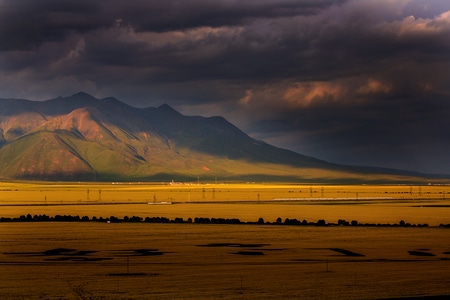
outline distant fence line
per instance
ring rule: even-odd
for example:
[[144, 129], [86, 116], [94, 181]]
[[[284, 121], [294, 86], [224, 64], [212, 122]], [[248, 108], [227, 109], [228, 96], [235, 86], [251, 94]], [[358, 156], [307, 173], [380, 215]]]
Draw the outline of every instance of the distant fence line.
[[338, 201], [359, 200], [392, 200], [395, 198], [391, 197], [360, 197], [357, 196], [353, 197], [312, 197], [292, 198], [274, 198], [273, 201], [305, 201], [309, 202], [318, 201]]
[[[267, 225], [271, 225], [310, 226], [320, 226], [324, 227], [341, 226], [349, 226], [354, 227], [358, 226], [373, 227], [429, 227], [429, 224], [414, 224], [408, 223], [402, 220], [398, 223], [391, 224], [387, 223], [360, 223], [356, 220], [348, 221], [340, 219], [335, 223], [326, 221], [322, 219], [315, 222], [309, 222], [305, 219], [301, 220], [287, 218], [283, 221], [280, 217], [274, 222], [267, 222], [262, 218], [260, 218], [255, 222], [248, 221], [244, 222], [236, 218], [210, 218], [200, 217], [184, 219], [179, 217], [172, 219], [164, 217], [143, 217], [135, 216], [119, 218], [114, 216], [106, 217], [98, 217], [63, 215], [56, 215], [52, 217], [45, 215], [35, 215], [27, 214], [16, 218], [2, 217], [0, 218], [0, 222], [92, 222], [115, 223], [176, 223], [180, 224], [184, 223], [197, 224], [244, 224]], [[446, 228], [450, 228], [450, 224], [440, 224], [439, 227]]]

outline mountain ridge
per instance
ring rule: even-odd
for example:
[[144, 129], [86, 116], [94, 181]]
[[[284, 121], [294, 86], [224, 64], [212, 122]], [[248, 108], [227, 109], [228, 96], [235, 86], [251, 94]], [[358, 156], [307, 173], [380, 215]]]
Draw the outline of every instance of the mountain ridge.
[[221, 178], [226, 181], [257, 180], [319, 182], [412, 182], [428, 180], [446, 179], [450, 176], [432, 176], [415, 172], [382, 168], [338, 165], [274, 146], [252, 138], [221, 116], [208, 117], [183, 115], [167, 104], [158, 107], [134, 108], [112, 97], [98, 99], [86, 93], [81, 92], [67, 97], [59, 97], [41, 102], [21, 99], [0, 99], [0, 178], [46, 180], [127, 180], [182, 180], [193, 181], [198, 178]]

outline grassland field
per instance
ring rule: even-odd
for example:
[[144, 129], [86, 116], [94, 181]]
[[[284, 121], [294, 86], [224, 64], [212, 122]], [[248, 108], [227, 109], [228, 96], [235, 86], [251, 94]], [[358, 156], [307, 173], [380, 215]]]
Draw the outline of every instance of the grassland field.
[[450, 185], [426, 185], [420, 186], [398, 185], [311, 185], [289, 184], [257, 184], [253, 183], [235, 184], [127, 183], [58, 183], [36, 182], [0, 182], [0, 217], [17, 217], [21, 215], [71, 215], [105, 217], [115, 216], [121, 218], [125, 216], [184, 218], [204, 217], [209, 218], [237, 218], [244, 222], [255, 221], [260, 217], [272, 222], [279, 217], [313, 221], [320, 219], [336, 223], [338, 219], [355, 220], [361, 223], [397, 223], [401, 220], [411, 223], [437, 225], [450, 223]]
[[0, 298], [5, 299], [389, 299], [399, 297], [450, 296], [450, 257], [449, 230], [433, 227], [426, 228], [320, 227], [248, 225], [85, 223], [0, 223]]
[[0, 299], [302, 299], [384, 299], [400, 297], [422, 297], [450, 295], [450, 229], [437, 226], [450, 223], [450, 186], [426, 185], [421, 186], [391, 185], [340, 185], [258, 184], [253, 183], [239, 184], [65, 183], [25, 182], [0, 182], [0, 217], [14, 217], [30, 214], [94, 216], [98, 217], [123, 216], [182, 218], [237, 218], [243, 221], [256, 221], [260, 217], [272, 222], [279, 217], [335, 222], [339, 219], [356, 220], [361, 223], [397, 223], [401, 220], [416, 224], [428, 223], [431, 227], [339, 227], [191, 224], [68, 222], [0, 222]]

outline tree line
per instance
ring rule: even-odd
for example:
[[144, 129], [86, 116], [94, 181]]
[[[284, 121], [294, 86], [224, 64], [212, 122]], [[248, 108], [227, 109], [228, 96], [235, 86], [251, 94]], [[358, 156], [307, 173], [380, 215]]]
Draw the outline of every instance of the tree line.
[[[63, 215], [49, 216], [45, 214], [41, 215], [35, 215], [27, 214], [15, 218], [1, 217], [0, 222], [95, 222], [118, 223], [185, 223], [208, 224], [246, 224], [269, 225], [313, 226], [343, 226], [394, 227], [429, 227], [429, 224], [412, 224], [402, 220], [397, 223], [392, 224], [386, 223], [360, 223], [356, 220], [348, 221], [340, 218], [337, 223], [331, 222], [327, 222], [322, 219], [315, 222], [311, 222], [304, 219], [301, 221], [295, 218], [287, 218], [283, 220], [280, 216], [273, 222], [266, 221], [261, 217], [255, 222], [250, 221], [244, 222], [236, 218], [215, 218], [199, 217], [186, 219], [179, 217], [172, 219], [165, 217], [147, 217], [143, 218], [138, 216], [125, 216], [121, 218], [115, 216], [105, 217], [98, 217]], [[440, 224], [439, 227], [450, 228], [450, 224]]]

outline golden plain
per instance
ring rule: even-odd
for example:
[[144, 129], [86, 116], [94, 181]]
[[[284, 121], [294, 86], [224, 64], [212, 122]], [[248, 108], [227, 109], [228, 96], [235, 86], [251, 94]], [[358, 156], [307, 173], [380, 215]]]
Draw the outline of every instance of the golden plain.
[[[353, 186], [257, 184], [188, 184], [48, 183], [2, 182], [0, 186], [1, 218], [16, 218], [22, 215], [75, 215], [102, 218], [127, 216], [181, 218], [236, 218], [245, 224], [232, 225], [187, 223], [181, 224], [82, 222], [0, 222], [0, 296], [4, 299], [195, 299], [374, 299], [450, 295], [450, 280], [447, 273], [450, 268], [450, 230], [438, 225], [450, 223], [448, 186], [367, 185]], [[359, 224], [398, 224], [403, 220], [409, 224], [427, 224], [427, 227], [411, 226], [308, 226], [272, 225], [277, 218], [316, 221], [320, 219], [337, 224], [339, 220], [357, 220]], [[261, 218], [270, 224], [254, 224]]]

